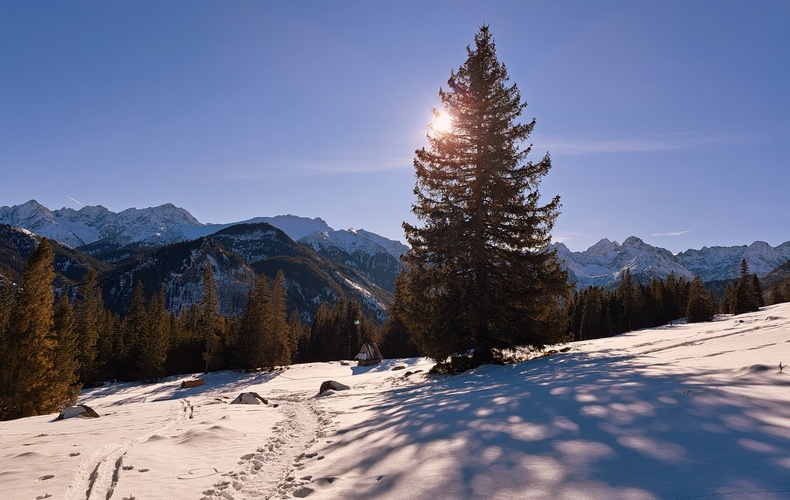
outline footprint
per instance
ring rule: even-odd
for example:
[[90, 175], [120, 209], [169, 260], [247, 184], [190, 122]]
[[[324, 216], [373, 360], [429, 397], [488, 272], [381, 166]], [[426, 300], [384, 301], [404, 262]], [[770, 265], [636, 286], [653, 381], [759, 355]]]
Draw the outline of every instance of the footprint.
[[73, 452], [68, 455], [71, 457], [75, 457], [81, 455], [81, 453], [79, 452]]
[[139, 469], [138, 472], [143, 473], [150, 471], [148, 470], [150, 469], [144, 468], [143, 469]]
[[37, 495], [36, 500], [41, 500], [45, 499], [50, 498], [53, 496], [48, 493], [42, 496], [38, 496]]
[[127, 466], [123, 466], [122, 469], [127, 471], [129, 470], [133, 470], [134, 468], [134, 466], [129, 465]]
[[53, 478], [56, 476], [49, 474], [47, 475], [41, 476], [37, 479], [40, 481], [48, 480]]

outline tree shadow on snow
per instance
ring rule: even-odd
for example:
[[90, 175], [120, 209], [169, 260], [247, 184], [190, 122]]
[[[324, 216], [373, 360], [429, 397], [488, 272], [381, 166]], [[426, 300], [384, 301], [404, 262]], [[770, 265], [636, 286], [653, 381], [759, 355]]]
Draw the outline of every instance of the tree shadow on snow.
[[[626, 358], [592, 353], [572, 353], [505, 366], [487, 366], [457, 376], [431, 378], [424, 384], [396, 388], [386, 393], [368, 396], [357, 410], [375, 409], [372, 418], [338, 433], [324, 451], [328, 457], [335, 450], [351, 457], [337, 462], [336, 476], [375, 478], [344, 492], [347, 498], [377, 498], [410, 481], [413, 498], [718, 498], [723, 496], [749, 494], [756, 498], [781, 498], [790, 494], [790, 406], [710, 383], [710, 371], [658, 375]], [[790, 391], [790, 377], [740, 378], [730, 372], [739, 387], [779, 384]]]
[[[251, 386], [255, 386], [272, 380], [281, 374], [281, 370], [243, 373], [228, 371], [214, 372], [193, 377], [186, 377], [182, 375], [170, 377], [160, 382], [146, 384], [138, 382], [125, 382], [112, 384], [84, 391], [80, 397], [80, 401], [86, 402], [107, 396], [116, 396], [129, 393], [129, 397], [119, 399], [111, 404], [115, 406], [138, 402], [153, 401], [164, 401], [200, 397], [235, 397], [237, 391], [249, 391]], [[204, 378], [206, 384], [194, 387], [182, 388], [180, 383], [184, 380], [190, 380], [195, 378]]]

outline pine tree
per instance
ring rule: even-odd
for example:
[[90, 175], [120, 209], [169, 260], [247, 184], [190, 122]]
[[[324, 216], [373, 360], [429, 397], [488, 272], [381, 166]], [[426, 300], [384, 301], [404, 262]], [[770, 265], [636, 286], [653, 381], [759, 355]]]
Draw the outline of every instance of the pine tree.
[[158, 380], [165, 374], [165, 364], [167, 357], [170, 340], [170, 319], [166, 307], [164, 289], [160, 287], [159, 291], [151, 298], [146, 311], [147, 327], [143, 333], [139, 359], [137, 361], [137, 370], [139, 378], [143, 380]]
[[149, 320], [146, 309], [142, 281], [138, 280], [135, 286], [129, 311], [123, 319], [122, 328], [123, 349], [118, 353], [117, 377], [125, 380], [139, 380], [146, 377], [141, 368], [145, 358], [146, 340]]
[[439, 91], [443, 107], [452, 119], [452, 128], [448, 131], [431, 130], [428, 135], [430, 149], [417, 149], [414, 163], [417, 180], [414, 192], [417, 198], [411, 209], [423, 227], [403, 223], [412, 250], [406, 256], [406, 281], [409, 289], [407, 309], [408, 326], [422, 352], [440, 361], [454, 353], [474, 349], [475, 364], [493, 360], [492, 349], [532, 343], [537, 344], [555, 340], [562, 334], [564, 324], [559, 313], [560, 303], [569, 293], [567, 276], [557, 261], [555, 252], [549, 251], [550, 232], [559, 213], [559, 196], [542, 206], [537, 186], [551, 166], [548, 154], [536, 164], [526, 160], [530, 147], [522, 148], [536, 124], [516, 122], [526, 106], [516, 85], [510, 85], [505, 66], [497, 60], [494, 41], [486, 25], [475, 35], [475, 48], [467, 48], [468, 59], [448, 80], [449, 91]]
[[57, 339], [53, 334], [54, 318], [54, 293], [53, 282], [55, 275], [53, 263], [54, 256], [50, 243], [44, 238], [29, 257], [23, 272], [22, 287], [17, 296], [10, 315], [8, 332], [6, 336], [4, 368], [0, 372], [0, 419], [9, 419], [51, 413], [58, 410], [58, 406], [68, 402], [69, 395], [58, 392], [58, 388], [53, 387], [50, 375], [54, 368]]
[[49, 373], [51, 388], [53, 393], [62, 395], [62, 401], [57, 405], [61, 407], [69, 406], [75, 403], [80, 389], [79, 376], [78, 339], [75, 327], [76, 323], [74, 311], [67, 297], [64, 293], [55, 305], [53, 327], [53, 337], [55, 341], [54, 360], [54, 367]]
[[316, 313], [311, 326], [309, 338], [305, 346], [301, 351], [300, 359], [305, 362], [318, 361], [326, 361], [340, 359], [337, 349], [338, 342], [337, 335], [334, 324], [335, 313], [335, 309], [331, 308], [325, 303], [321, 303]]
[[167, 373], [193, 373], [205, 368], [205, 362], [203, 354], [205, 350], [205, 340], [199, 332], [200, 316], [199, 308], [193, 303], [189, 308], [183, 307], [172, 321], [171, 336], [171, 343], [166, 364]]
[[603, 337], [609, 335], [604, 330], [604, 319], [605, 314], [604, 310], [605, 296], [603, 289], [593, 286], [584, 291], [582, 302], [583, 302], [579, 331], [578, 340], [588, 340]]
[[780, 283], [777, 281], [771, 285], [770, 294], [770, 304], [777, 304], [785, 302], [789, 299], [785, 296], [785, 292], [782, 287]]
[[261, 275], [255, 281], [249, 292], [247, 304], [239, 322], [239, 328], [237, 340], [238, 350], [238, 358], [237, 363], [242, 369], [252, 370], [266, 366], [268, 352], [267, 339], [266, 318], [267, 310], [270, 306], [271, 296], [271, 291], [265, 276]]
[[754, 272], [751, 276], [752, 282], [752, 286], [755, 292], [757, 299], [756, 303], [758, 309], [765, 306], [765, 301], [761, 285], [758, 276]]
[[270, 337], [269, 344], [270, 359], [268, 359], [267, 367], [273, 368], [277, 366], [281, 366], [290, 364], [290, 354], [291, 354], [289, 333], [290, 329], [287, 320], [287, 294], [284, 275], [282, 271], [278, 271], [273, 283], [272, 282], [271, 299], [266, 317]]
[[[4, 360], [8, 359], [8, 336], [10, 332], [10, 328], [11, 312], [13, 309], [16, 296], [16, 287], [9, 282], [0, 282], [0, 360]], [[8, 367], [8, 363], [0, 363], [0, 386], [5, 379], [2, 373]], [[1, 394], [2, 388], [0, 389]]]
[[300, 347], [309, 337], [309, 327], [302, 322], [299, 312], [297, 310], [293, 310], [290, 315], [288, 322], [289, 330], [289, 339], [290, 363], [296, 362], [296, 361], [300, 355]]
[[123, 342], [121, 324], [119, 316], [104, 308], [100, 318], [99, 335], [97, 343], [97, 354], [95, 366], [98, 374], [94, 377], [96, 382], [117, 378], [117, 371], [118, 365], [117, 361], [121, 359], [123, 352]]
[[407, 290], [403, 275], [399, 275], [396, 281], [394, 295], [394, 302], [386, 322], [384, 325], [379, 345], [380, 350], [383, 356], [390, 358], [407, 357], [414, 357], [420, 355], [417, 347], [412, 340], [412, 336], [405, 323], [404, 319], [407, 314], [405, 308], [406, 296]]
[[733, 314], [739, 314], [756, 311], [759, 309], [761, 301], [761, 292], [757, 278], [749, 272], [748, 264], [746, 260], [742, 259], [740, 266], [740, 276], [734, 287], [734, 297]]
[[77, 353], [80, 366], [79, 373], [80, 380], [85, 384], [92, 384], [100, 381], [99, 367], [97, 363], [99, 338], [102, 334], [102, 325], [105, 312], [101, 289], [98, 283], [98, 276], [95, 270], [90, 269], [86, 274], [84, 283], [79, 287], [75, 305], [76, 323], [75, 327], [78, 339]]
[[202, 277], [203, 293], [199, 304], [200, 320], [198, 328], [205, 347], [203, 356], [205, 363], [205, 372], [221, 368], [223, 357], [223, 341], [226, 327], [224, 318], [220, 312], [217, 284], [214, 278], [212, 263], [207, 259]]
[[636, 290], [630, 270], [627, 268], [624, 273], [620, 284], [618, 287], [617, 293], [622, 307], [622, 320], [620, 326], [620, 331], [630, 331], [639, 328], [638, 315], [638, 304], [636, 298]]
[[691, 323], [708, 321], [712, 321], [715, 311], [715, 306], [711, 301], [711, 297], [701, 277], [697, 274], [691, 282], [686, 313], [687, 322]]

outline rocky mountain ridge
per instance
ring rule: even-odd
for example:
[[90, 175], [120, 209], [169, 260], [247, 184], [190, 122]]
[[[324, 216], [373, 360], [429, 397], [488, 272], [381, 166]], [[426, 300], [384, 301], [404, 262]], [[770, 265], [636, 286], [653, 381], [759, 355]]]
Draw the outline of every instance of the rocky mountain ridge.
[[653, 278], [665, 278], [672, 273], [690, 280], [697, 274], [706, 282], [735, 280], [739, 275], [741, 260], [745, 259], [751, 272], [763, 277], [790, 260], [790, 240], [774, 248], [761, 240], [748, 245], [729, 247], [710, 247], [673, 254], [665, 249], [648, 244], [634, 236], [628, 238], [621, 244], [604, 239], [582, 252], [572, 252], [562, 243], [554, 244], [558, 257], [568, 271], [577, 288], [581, 289], [591, 286], [611, 287], [617, 284], [627, 268], [636, 280], [646, 282]]
[[[227, 249], [238, 254], [246, 265], [258, 272], [274, 273], [274, 265], [286, 266], [315, 284], [329, 280], [335, 284], [326, 288], [332, 296], [345, 287], [372, 304], [384, 296], [385, 303], [372, 307], [383, 312], [386, 308], [386, 296], [393, 291], [395, 279], [401, 268], [400, 257], [409, 249], [405, 245], [364, 230], [335, 230], [320, 218], [311, 219], [289, 215], [256, 218], [230, 224], [202, 224], [185, 209], [169, 204], [143, 209], [131, 208], [115, 214], [102, 206], [87, 206], [77, 210], [65, 208], [52, 211], [32, 200], [22, 205], [0, 208], [0, 223], [12, 225], [65, 244], [111, 265], [117, 265], [146, 250], [211, 236]], [[746, 259], [751, 271], [762, 278], [790, 260], [790, 241], [775, 247], [759, 241], [748, 245], [729, 247], [706, 247], [674, 254], [662, 248], [653, 246], [636, 237], [629, 237], [622, 244], [604, 239], [582, 252], [572, 252], [562, 243], [552, 244], [578, 290], [590, 286], [615, 287], [627, 268], [637, 281], [646, 282], [653, 278], [665, 278], [672, 273], [690, 280], [697, 273], [707, 282], [724, 282], [738, 277], [741, 259]], [[300, 299], [307, 302], [319, 300], [317, 295]]]

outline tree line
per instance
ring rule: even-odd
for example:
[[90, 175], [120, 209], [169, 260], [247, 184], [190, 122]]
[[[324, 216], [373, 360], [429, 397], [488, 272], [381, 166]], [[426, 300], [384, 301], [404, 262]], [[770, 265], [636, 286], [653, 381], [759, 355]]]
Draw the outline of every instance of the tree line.
[[775, 304], [790, 300], [790, 283], [783, 288], [779, 284], [773, 287], [767, 301], [757, 275], [749, 272], [747, 261], [741, 260], [739, 278], [726, 286], [723, 297], [719, 299], [713, 291], [708, 290], [702, 279], [697, 275], [690, 281], [672, 274], [665, 279], [654, 278], [647, 284], [635, 283], [630, 271], [626, 270], [616, 290], [610, 291], [594, 286], [574, 293], [566, 308], [568, 316], [567, 338], [576, 341], [610, 336], [639, 329], [661, 326], [683, 318], [690, 323], [709, 321], [718, 313], [735, 315], [755, 311], [767, 304]]
[[75, 403], [80, 389], [110, 380], [155, 381], [170, 375], [231, 369], [244, 370], [272, 369], [295, 362], [353, 358], [363, 342], [375, 340], [380, 333], [373, 320], [362, 314], [359, 302], [342, 299], [335, 305], [323, 304], [311, 326], [305, 325], [296, 310], [288, 311], [285, 278], [280, 271], [273, 281], [259, 275], [250, 286], [246, 304], [241, 315], [229, 317], [221, 315], [217, 284], [212, 266], [207, 261], [202, 273], [202, 296], [199, 303], [172, 313], [166, 309], [164, 289], [160, 288], [153, 296], [145, 297], [142, 281], [135, 282], [131, 303], [123, 317], [105, 307], [97, 272], [88, 271], [83, 282], [73, 290], [54, 290], [54, 255], [49, 240], [43, 239], [27, 260], [20, 287], [4, 281], [0, 286], [0, 420], [50, 413]]

